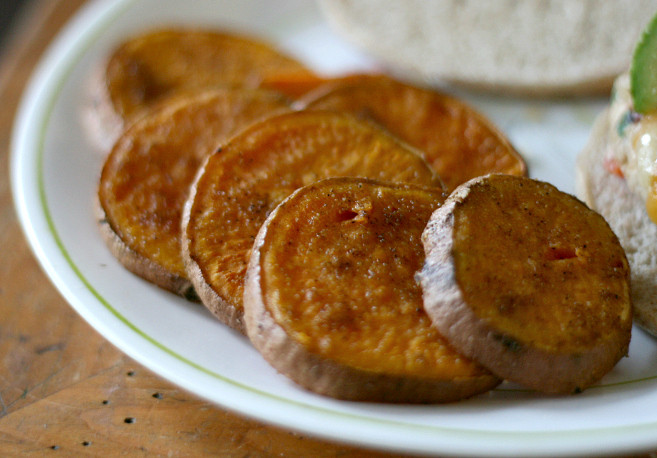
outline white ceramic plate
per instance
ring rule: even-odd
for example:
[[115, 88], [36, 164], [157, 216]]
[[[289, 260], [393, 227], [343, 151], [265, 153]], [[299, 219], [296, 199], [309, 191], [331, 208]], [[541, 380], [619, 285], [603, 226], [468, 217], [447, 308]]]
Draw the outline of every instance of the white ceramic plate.
[[[193, 393], [225, 407], [277, 425], [334, 440], [397, 451], [465, 456], [481, 454], [551, 456], [567, 454], [617, 453], [657, 447], [657, 343], [639, 330], [634, 332], [629, 359], [625, 358], [600, 384], [574, 397], [546, 397], [505, 385], [491, 393], [458, 404], [417, 406], [350, 403], [325, 398], [303, 391], [275, 372], [243, 338], [217, 322], [203, 309], [148, 284], [123, 269], [110, 255], [97, 231], [92, 211], [95, 188], [103, 158], [93, 151], [82, 130], [79, 118], [83, 84], [91, 71], [114, 44], [131, 33], [161, 24], [184, 23], [225, 27], [258, 35], [291, 52], [319, 71], [333, 73], [369, 67], [373, 64], [331, 33], [313, 2], [298, 0], [270, 2], [251, 0], [118, 0], [93, 3], [74, 18], [45, 55], [29, 85], [18, 115], [12, 146], [12, 184], [18, 213], [32, 248], [51, 280], [75, 309], [111, 342], [143, 365]], [[591, 123], [606, 101], [600, 100], [552, 103], [461, 94], [489, 116], [506, 132], [528, 160], [532, 176], [549, 181], [566, 191], [573, 192], [574, 157], [586, 142]]]

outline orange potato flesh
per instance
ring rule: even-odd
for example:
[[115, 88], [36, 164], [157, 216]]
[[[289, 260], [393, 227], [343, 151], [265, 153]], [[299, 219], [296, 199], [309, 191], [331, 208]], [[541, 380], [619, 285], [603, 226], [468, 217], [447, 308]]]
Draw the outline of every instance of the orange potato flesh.
[[[260, 86], [265, 89], [275, 90], [284, 94], [293, 99], [300, 99], [301, 105], [304, 105], [303, 97], [311, 93], [315, 90], [321, 87], [337, 85], [344, 85], [353, 82], [357, 84], [364, 78], [373, 78], [377, 75], [366, 75], [357, 73], [330, 77], [324, 77], [304, 71], [284, 72], [264, 76]], [[321, 92], [326, 91], [323, 88]]]
[[517, 175], [527, 175], [525, 162], [502, 133], [497, 130], [488, 120], [462, 101], [439, 92], [404, 84], [384, 76], [361, 75], [360, 79], [352, 75], [341, 81], [332, 81], [307, 94], [299, 105], [307, 109], [337, 110], [349, 112], [375, 121], [403, 140], [424, 152], [426, 158], [441, 177], [449, 191], [471, 178], [495, 172]]
[[624, 251], [615, 235], [604, 219], [575, 198], [546, 183], [524, 177], [495, 174], [476, 178], [457, 188], [433, 214], [422, 236], [426, 257], [425, 264], [418, 276], [424, 294], [424, 308], [438, 329], [458, 351], [478, 362], [499, 377], [545, 393], [566, 394], [581, 392], [607, 374], [628, 351], [632, 327], [632, 303], [630, 295], [630, 269]]
[[[631, 323], [627, 261], [621, 247], [603, 219], [569, 196], [558, 194], [553, 187], [525, 182], [506, 181], [500, 178], [487, 185], [474, 188], [465, 205], [455, 212], [454, 229], [456, 236], [453, 252], [455, 257], [455, 275], [462, 286], [465, 300], [477, 316], [522, 344], [526, 342], [546, 350], [557, 352], [570, 352], [590, 348], [604, 336], [626, 333]], [[504, 269], [498, 267], [504, 259]]]
[[260, 84], [260, 87], [280, 92], [291, 98], [295, 99], [304, 95], [329, 81], [325, 78], [309, 73], [306, 70], [301, 72], [291, 72], [266, 75]]
[[312, 76], [312, 72], [295, 60], [283, 54], [266, 43], [250, 37], [244, 37], [228, 33], [189, 29], [163, 29], [143, 34], [125, 42], [112, 54], [106, 68], [106, 84], [114, 108], [123, 119], [128, 119], [164, 96], [180, 90], [214, 87], [258, 87], [264, 78], [281, 73], [286, 74], [293, 73]]
[[140, 256], [160, 266], [176, 277], [187, 277], [180, 253], [180, 225], [182, 209], [190, 186], [204, 158], [213, 152], [236, 131], [272, 113], [288, 109], [287, 101], [277, 93], [262, 90], [234, 89], [204, 91], [192, 96], [177, 98], [133, 124], [131, 128], [124, 132], [109, 155], [102, 171], [99, 187], [99, 201], [107, 221], [124, 244]]
[[[221, 152], [209, 158], [197, 180], [187, 208], [184, 248], [193, 270], [198, 268], [198, 275], [192, 276], [198, 291], [205, 285], [209, 285], [220, 301], [237, 310], [238, 318], [242, 312], [243, 281], [251, 247], [257, 232], [269, 213], [295, 189], [323, 178], [335, 176], [360, 176], [387, 181], [407, 182], [429, 186], [441, 187], [441, 182], [423, 158], [378, 127], [345, 114], [315, 111], [290, 113], [270, 118], [247, 129], [222, 148]], [[229, 325], [244, 330], [240, 318]]]
[[400, 375], [446, 379], [478, 376], [487, 373], [483, 368], [456, 353], [433, 327], [422, 306], [422, 292], [413, 278], [424, 262], [424, 253], [420, 239], [423, 230], [431, 214], [445, 199], [441, 190], [401, 185], [389, 185], [363, 180], [324, 180], [311, 186], [309, 190], [295, 197], [294, 204], [278, 210], [260, 250], [264, 302], [277, 323], [311, 352], [347, 365], [365, 370]]

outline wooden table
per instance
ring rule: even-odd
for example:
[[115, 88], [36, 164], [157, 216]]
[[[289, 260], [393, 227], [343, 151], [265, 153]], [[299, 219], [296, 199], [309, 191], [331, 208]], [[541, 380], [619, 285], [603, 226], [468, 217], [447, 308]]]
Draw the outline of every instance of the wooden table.
[[85, 0], [35, 0], [28, 13], [17, 26], [0, 61], [0, 208], [0, 246], [2, 250], [0, 267], [0, 456], [30, 454], [99, 455], [239, 456], [360, 457], [389, 455], [316, 440], [240, 417], [197, 398], [161, 379], [120, 352], [98, 334], [69, 307], [43, 274], [32, 255], [18, 224], [10, 194], [8, 174], [8, 149], [14, 114], [26, 81], [44, 49], [59, 29]]

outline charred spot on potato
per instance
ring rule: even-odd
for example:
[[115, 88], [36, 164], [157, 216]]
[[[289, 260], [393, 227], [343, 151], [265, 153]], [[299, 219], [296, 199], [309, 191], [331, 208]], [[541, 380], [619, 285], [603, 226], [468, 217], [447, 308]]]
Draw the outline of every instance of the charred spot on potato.
[[359, 214], [358, 212], [350, 209], [343, 209], [336, 215], [336, 219], [338, 222], [342, 222], [352, 220], [356, 218]]
[[195, 289], [191, 286], [189, 286], [189, 287], [185, 289], [182, 295], [184, 298], [192, 302], [200, 302], [200, 299]]
[[520, 352], [523, 348], [522, 344], [515, 339], [508, 335], [502, 334], [497, 334], [493, 337], [497, 340], [506, 348], [512, 352]]
[[546, 259], [550, 261], [558, 261], [562, 260], [571, 259], [577, 257], [577, 250], [571, 247], [561, 246], [550, 246], [546, 254]]

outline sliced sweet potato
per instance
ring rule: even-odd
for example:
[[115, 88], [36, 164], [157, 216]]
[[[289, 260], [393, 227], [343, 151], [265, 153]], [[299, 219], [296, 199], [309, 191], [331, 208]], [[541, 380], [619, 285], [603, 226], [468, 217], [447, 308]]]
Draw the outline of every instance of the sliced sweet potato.
[[[253, 37], [237, 35], [229, 32], [182, 28], [152, 30], [131, 38], [122, 43], [112, 52], [103, 68], [96, 74], [90, 90], [93, 103], [86, 114], [87, 124], [100, 144], [107, 144], [105, 137], [120, 130], [117, 125], [121, 126], [131, 119], [144, 113], [153, 104], [177, 91], [213, 87], [258, 87], [264, 79], [280, 73], [313, 76], [312, 72], [297, 61], [264, 42]], [[101, 121], [106, 124], [94, 126], [94, 120], [98, 125]]]
[[422, 237], [426, 253], [426, 262], [419, 276], [424, 293], [424, 306], [433, 323], [457, 350], [479, 362], [498, 376], [537, 390], [552, 393], [571, 393], [583, 390], [606, 374], [628, 350], [632, 323], [629, 270], [625, 254], [616, 237], [603, 218], [576, 199], [548, 184], [522, 177], [493, 175], [474, 179], [455, 190], [443, 206], [434, 213]]
[[310, 73], [306, 71], [298, 72], [293, 71], [286, 73], [277, 73], [264, 76], [260, 86], [265, 89], [276, 90], [288, 96], [293, 99], [299, 99], [299, 108], [303, 108], [306, 103], [304, 97], [308, 96], [315, 90], [321, 87], [321, 93], [325, 92], [327, 87], [333, 87], [337, 85], [344, 85], [350, 82], [359, 83], [363, 78], [372, 79], [381, 76], [376, 74], [368, 75], [357, 73], [338, 76], [322, 76]]
[[243, 282], [249, 255], [256, 234], [269, 213], [286, 197], [298, 188], [323, 178], [338, 176], [360, 176], [387, 181], [405, 182], [440, 187], [440, 179], [420, 155], [374, 124], [359, 120], [345, 113], [299, 111], [271, 117], [247, 128], [206, 161], [193, 186], [183, 216], [183, 254], [188, 274], [203, 303], [224, 323], [243, 332]]
[[285, 55], [268, 44], [251, 37], [238, 36], [233, 34], [206, 30], [166, 29], [143, 34], [124, 43], [112, 55], [107, 65], [107, 86], [116, 109], [123, 116], [128, 116], [141, 106], [147, 104], [165, 94], [180, 88], [194, 88], [220, 85], [257, 87], [264, 77], [281, 73], [311, 73], [301, 63]]
[[174, 98], [167, 104], [136, 122], [122, 134], [106, 160], [100, 179], [98, 195], [101, 231], [113, 253], [129, 270], [158, 285], [179, 294], [189, 296], [193, 291], [185, 272], [180, 253], [180, 219], [187, 192], [203, 159], [211, 153], [234, 132], [267, 115], [288, 109], [287, 99], [274, 92], [243, 89], [215, 89], [200, 92], [192, 96]]
[[424, 253], [420, 237], [431, 214], [446, 198], [440, 189], [387, 183], [359, 178], [328, 178], [297, 190], [271, 213], [258, 233], [250, 259], [245, 285], [244, 306], [248, 335], [255, 346], [275, 368], [305, 388], [329, 396], [350, 400], [396, 402], [452, 402], [492, 389], [500, 381], [482, 367], [455, 352], [432, 325], [422, 306], [422, 292], [413, 275], [423, 265]]
[[265, 89], [276, 90], [294, 99], [299, 98], [320, 86], [327, 83], [329, 80], [323, 77], [309, 73], [307, 71], [297, 72], [279, 73], [264, 76], [260, 86]]
[[409, 85], [381, 75], [362, 75], [358, 78], [351, 76], [341, 80], [330, 81], [310, 92], [299, 101], [299, 108], [345, 111], [374, 120], [403, 140], [423, 151], [428, 161], [442, 178], [449, 191], [471, 178], [495, 172], [526, 176], [527, 170], [524, 161], [505, 136], [482, 115], [462, 101], [437, 91]]

